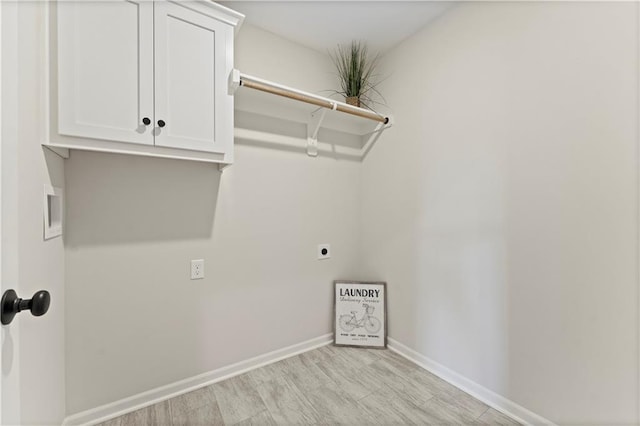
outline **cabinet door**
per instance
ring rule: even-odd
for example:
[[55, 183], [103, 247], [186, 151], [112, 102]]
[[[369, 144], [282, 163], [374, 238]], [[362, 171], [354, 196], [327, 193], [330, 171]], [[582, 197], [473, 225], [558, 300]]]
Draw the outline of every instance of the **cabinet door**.
[[63, 1], [57, 3], [58, 69], [58, 133], [65, 135], [153, 145], [152, 125], [146, 126], [142, 123], [145, 117], [153, 120], [153, 2], [141, 0], [118, 0], [114, 1]]
[[[227, 92], [227, 78], [232, 66], [232, 52], [233, 30], [231, 26], [194, 10], [189, 9], [188, 3], [180, 4], [158, 0], [155, 4], [155, 128], [155, 142], [156, 146], [222, 153], [231, 148], [233, 141], [233, 99]], [[158, 125], [159, 119], [165, 123], [164, 128]]]

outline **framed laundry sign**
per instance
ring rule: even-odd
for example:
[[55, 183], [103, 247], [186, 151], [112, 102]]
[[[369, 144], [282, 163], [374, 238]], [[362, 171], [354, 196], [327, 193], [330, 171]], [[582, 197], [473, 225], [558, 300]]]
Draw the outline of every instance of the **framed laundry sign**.
[[336, 280], [334, 284], [334, 344], [338, 346], [352, 346], [374, 348], [386, 348], [387, 342], [386, 297], [386, 282], [365, 282]]

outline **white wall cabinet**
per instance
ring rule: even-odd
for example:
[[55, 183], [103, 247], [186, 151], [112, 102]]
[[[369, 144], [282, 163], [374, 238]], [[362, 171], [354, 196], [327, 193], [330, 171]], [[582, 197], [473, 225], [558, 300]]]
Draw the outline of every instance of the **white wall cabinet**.
[[153, 3], [142, 1], [121, 1], [117, 2], [78, 2], [60, 3], [58, 9], [58, 43], [59, 133], [70, 136], [83, 137], [150, 145], [155, 143], [150, 130], [141, 125], [144, 117], [154, 118]]
[[242, 22], [242, 15], [209, 1], [187, 1], [183, 2], [135, 0], [85, 1], [60, 1], [52, 9], [52, 67], [51, 128], [47, 145], [54, 147], [124, 153], [225, 163], [231, 163], [233, 154], [233, 97], [227, 93], [227, 78], [233, 67], [233, 45], [234, 29]]

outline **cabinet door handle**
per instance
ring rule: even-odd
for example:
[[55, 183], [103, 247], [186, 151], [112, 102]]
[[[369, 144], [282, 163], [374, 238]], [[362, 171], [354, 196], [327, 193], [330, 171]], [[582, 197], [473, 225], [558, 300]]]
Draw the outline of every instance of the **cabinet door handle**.
[[162, 128], [165, 127], [166, 124], [164, 120], [158, 120], [157, 125], [158, 123], [158, 127]]
[[145, 117], [142, 119], [142, 123], [146, 126], [150, 125], [151, 124], [151, 120], [147, 117]]

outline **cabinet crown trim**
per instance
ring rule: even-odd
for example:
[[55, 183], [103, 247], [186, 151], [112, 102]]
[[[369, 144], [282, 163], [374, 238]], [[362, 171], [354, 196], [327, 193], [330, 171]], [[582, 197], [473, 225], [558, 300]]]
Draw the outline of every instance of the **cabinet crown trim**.
[[245, 15], [210, 0], [168, 0], [172, 3], [175, 3], [224, 22], [234, 27], [236, 36], [245, 19]]

